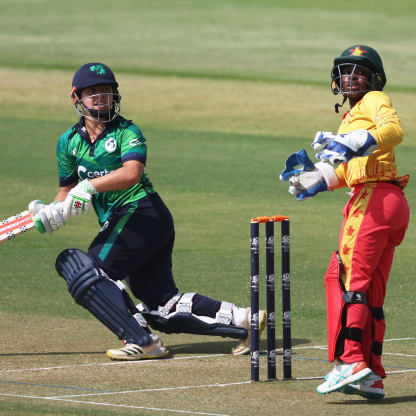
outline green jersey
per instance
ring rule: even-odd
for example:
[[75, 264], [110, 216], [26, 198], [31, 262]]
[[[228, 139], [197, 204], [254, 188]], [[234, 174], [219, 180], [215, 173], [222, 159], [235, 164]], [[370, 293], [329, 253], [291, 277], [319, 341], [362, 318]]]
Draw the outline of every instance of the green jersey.
[[[145, 140], [139, 127], [120, 116], [107, 125], [95, 142], [91, 143], [84, 124], [83, 116], [79, 122], [66, 131], [58, 140], [57, 149], [57, 157], [60, 186], [66, 186], [78, 182], [78, 180], [91, 179], [103, 176], [123, 166], [124, 161], [136, 160], [146, 164], [147, 149]], [[140, 182], [127, 189], [98, 193], [92, 196], [92, 203], [101, 225], [107, 220], [112, 209], [137, 201], [147, 195], [155, 192], [152, 185], [147, 176], [143, 173]]]

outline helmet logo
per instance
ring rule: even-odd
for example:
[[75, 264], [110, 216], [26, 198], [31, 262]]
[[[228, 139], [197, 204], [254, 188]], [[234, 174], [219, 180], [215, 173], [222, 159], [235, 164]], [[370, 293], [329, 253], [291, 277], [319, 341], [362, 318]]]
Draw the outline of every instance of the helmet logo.
[[358, 46], [353, 49], [350, 49], [351, 55], [349, 56], [362, 56], [363, 53], [365, 53], [369, 52], [360, 48], [362, 47]]
[[100, 64], [96, 65], [93, 65], [89, 68], [91, 72], [96, 72], [97, 75], [102, 75], [106, 74], [106, 71], [104, 67]]

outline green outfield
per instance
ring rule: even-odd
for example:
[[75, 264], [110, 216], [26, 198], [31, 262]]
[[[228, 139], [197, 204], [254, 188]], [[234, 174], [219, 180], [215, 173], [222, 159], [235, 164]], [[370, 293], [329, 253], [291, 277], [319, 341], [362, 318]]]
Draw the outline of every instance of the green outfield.
[[[373, 46], [382, 56], [388, 81], [385, 91], [389, 94], [405, 128], [405, 141], [395, 150], [400, 173], [412, 175], [406, 192], [412, 212], [416, 195], [416, 125], [414, 118], [416, 105], [414, 1], [356, 1], [342, 2], [295, 0], [189, 0], [54, 2], [50, 0], [0, 0], [0, 87], [2, 102], [0, 117], [0, 220], [25, 209], [33, 198], [49, 202], [55, 195], [58, 184], [55, 150], [57, 138], [77, 119], [68, 95], [74, 70], [86, 62], [101, 61], [112, 67], [120, 84], [122, 114], [140, 125], [148, 142], [147, 174], [171, 210], [175, 220], [174, 276], [181, 292], [195, 291], [244, 306], [249, 305], [249, 220], [253, 216], [283, 214], [291, 216], [293, 375], [297, 380], [250, 384], [249, 358], [231, 356], [232, 340], [180, 335], [161, 335], [172, 354], [168, 360], [117, 364], [106, 359], [105, 350], [120, 345], [113, 335], [70, 298], [64, 280], [55, 273], [54, 262], [59, 251], [73, 246], [85, 250], [99, 227], [93, 213], [71, 220], [66, 227], [48, 236], [32, 231], [0, 247], [1, 276], [0, 317], [0, 415], [20, 416], [55, 415], [272, 415], [286, 411], [292, 415], [366, 414], [371, 415], [411, 414], [415, 405], [416, 337], [413, 293], [415, 269], [413, 259], [416, 244], [415, 219], [412, 215], [406, 239], [396, 252], [385, 307], [387, 329], [384, 347], [386, 370], [391, 373], [384, 385], [388, 396], [380, 404], [338, 394], [321, 397], [314, 390], [330, 367], [323, 346], [326, 341], [323, 277], [332, 251], [336, 248], [343, 207], [348, 198], [344, 190], [325, 193], [300, 204], [287, 191], [287, 185], [277, 181], [287, 155], [304, 147], [312, 158], [310, 144], [316, 130], [336, 130], [342, 116], [334, 113], [334, 104], [341, 100], [331, 94], [329, 76], [332, 59], [348, 45], [360, 42]], [[277, 346], [281, 347], [281, 322], [277, 313]], [[266, 379], [265, 361], [262, 357], [261, 379]], [[281, 309], [278, 285], [277, 310]], [[278, 377], [283, 376], [279, 358]]]

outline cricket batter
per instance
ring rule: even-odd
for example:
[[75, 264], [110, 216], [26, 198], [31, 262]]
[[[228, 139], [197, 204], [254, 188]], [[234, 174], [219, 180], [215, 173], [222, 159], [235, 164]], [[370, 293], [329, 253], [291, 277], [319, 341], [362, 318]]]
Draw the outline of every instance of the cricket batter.
[[[40, 219], [47, 232], [55, 231], [79, 214], [88, 212], [92, 204], [101, 227], [86, 253], [79, 249], [68, 249], [59, 254], [56, 261], [56, 270], [67, 282], [69, 291], [76, 302], [86, 308], [126, 344], [121, 348], [108, 350], [106, 355], [115, 360], [135, 360], [164, 357], [169, 353], [158, 336], [150, 332], [148, 325], [157, 330], [168, 333], [185, 333], [214, 335], [239, 339], [240, 343], [232, 351], [234, 355], [247, 354], [250, 348], [250, 309], [211, 299], [198, 293], [179, 293], [172, 274], [172, 251], [174, 243], [174, 223], [170, 212], [154, 189], [144, 170], [147, 152], [146, 142], [138, 126], [120, 115], [120, 97], [115, 76], [109, 67], [101, 63], [88, 63], [79, 68], [74, 75], [70, 96], [80, 119], [59, 138], [57, 146], [57, 159], [59, 174], [59, 189], [54, 202], [46, 206], [38, 199], [29, 204], [29, 211]], [[142, 302], [138, 310], [122, 283], [124, 278], [134, 296]], [[260, 328], [264, 330], [266, 315], [264, 311], [259, 314]], [[57, 207], [56, 202], [63, 202], [63, 212]]]
[[343, 211], [344, 218], [339, 237], [338, 251], [333, 253], [325, 278], [327, 309], [328, 355], [330, 363], [335, 361], [334, 369], [326, 375], [324, 383], [317, 387], [318, 393], [323, 394], [336, 391], [348, 394], [356, 394], [371, 399], [380, 399], [385, 396], [383, 380], [386, 376], [381, 360], [385, 326], [383, 308], [387, 283], [395, 249], [403, 240], [409, 219], [409, 208], [403, 192], [409, 178], [398, 174], [395, 160], [394, 149], [403, 139], [402, 126], [389, 98], [382, 90], [387, 82], [381, 58], [373, 48], [360, 44], [346, 48], [334, 61], [332, 72], [332, 93], [343, 95], [343, 103], [335, 105], [336, 113], [347, 99], [351, 108], [344, 115], [337, 133], [319, 131], [312, 144], [319, 162], [312, 171], [298, 173], [290, 178], [289, 192], [301, 200], [313, 196], [322, 191], [346, 187], [351, 188], [350, 197]]

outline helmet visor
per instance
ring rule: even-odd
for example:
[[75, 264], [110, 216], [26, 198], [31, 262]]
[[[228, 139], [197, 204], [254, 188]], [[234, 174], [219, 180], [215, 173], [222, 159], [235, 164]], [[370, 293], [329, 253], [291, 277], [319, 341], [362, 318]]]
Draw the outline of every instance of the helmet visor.
[[364, 94], [369, 91], [376, 90], [375, 86], [374, 73], [369, 69], [361, 65], [350, 63], [345, 63], [334, 66], [331, 73], [332, 82], [331, 87], [332, 91], [335, 95], [340, 93], [345, 96]]
[[120, 102], [121, 96], [117, 93], [98, 93], [81, 98], [77, 97], [78, 98], [75, 103], [75, 109], [78, 114], [97, 122], [109, 122], [119, 115], [120, 111]]

